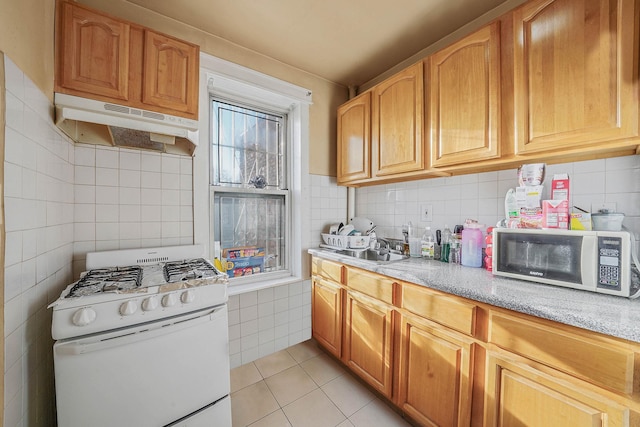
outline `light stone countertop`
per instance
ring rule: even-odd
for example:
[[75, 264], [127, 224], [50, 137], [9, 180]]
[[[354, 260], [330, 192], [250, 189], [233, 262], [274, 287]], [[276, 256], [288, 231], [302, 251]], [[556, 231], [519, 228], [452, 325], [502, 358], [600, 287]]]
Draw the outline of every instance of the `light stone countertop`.
[[317, 249], [308, 249], [311, 255], [335, 261], [397, 279], [427, 287], [480, 302], [616, 337], [640, 343], [640, 299], [634, 300], [622, 297], [612, 296], [496, 276], [483, 268], [472, 268], [454, 264], [448, 264], [437, 261], [414, 258], [381, 264], [338, 254], [329, 250]]

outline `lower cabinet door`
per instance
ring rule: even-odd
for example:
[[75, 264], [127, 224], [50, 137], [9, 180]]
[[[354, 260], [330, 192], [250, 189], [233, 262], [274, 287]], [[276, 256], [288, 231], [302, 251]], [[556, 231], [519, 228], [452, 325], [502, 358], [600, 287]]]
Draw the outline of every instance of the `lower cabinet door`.
[[388, 398], [391, 398], [392, 390], [392, 354], [393, 308], [387, 304], [353, 291], [348, 291], [346, 295], [346, 307], [345, 346], [343, 353], [343, 360], [349, 368]]
[[567, 379], [559, 373], [557, 377], [539, 371], [522, 360], [507, 355], [488, 352], [485, 405], [485, 426], [510, 427], [514, 426], [543, 427], [553, 426], [572, 427], [596, 426], [600, 427], [629, 426], [629, 409], [609, 399], [604, 395], [582, 385], [580, 380]]
[[409, 315], [403, 315], [400, 322], [401, 326], [399, 365], [399, 381], [398, 404], [401, 409], [421, 424], [427, 426], [469, 426], [471, 418], [471, 407], [473, 368], [472, 364], [474, 347], [473, 340], [456, 332], [443, 330], [442, 326], [436, 326], [419, 318]]
[[326, 349], [338, 358], [341, 358], [342, 338], [342, 288], [331, 282], [314, 276], [312, 288], [312, 333], [314, 338]]

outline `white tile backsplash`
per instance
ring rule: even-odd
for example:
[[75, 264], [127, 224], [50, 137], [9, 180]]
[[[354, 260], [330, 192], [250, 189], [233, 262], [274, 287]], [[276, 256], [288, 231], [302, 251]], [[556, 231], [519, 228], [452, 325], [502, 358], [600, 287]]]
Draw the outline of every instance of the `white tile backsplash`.
[[50, 116], [52, 109], [47, 99], [10, 59], [5, 57], [5, 64], [7, 111], [5, 133], [4, 195], [7, 238], [5, 242], [5, 367], [5, 412], [4, 425], [31, 425], [35, 419], [54, 420], [53, 404], [53, 361], [51, 356], [52, 340], [50, 334], [50, 312], [46, 307], [72, 279], [71, 268], [73, 248], [74, 204], [74, 183], [73, 145], [61, 136], [53, 124]]
[[311, 283], [309, 280], [229, 296], [229, 336], [230, 342], [229, 349], [232, 368], [280, 350], [303, 341], [311, 337], [311, 314], [310, 310], [311, 296]]
[[[356, 192], [356, 215], [368, 217], [378, 225], [378, 236], [401, 238], [401, 226], [409, 221], [422, 228], [430, 225], [432, 230], [463, 223], [465, 219], [472, 218], [488, 226], [493, 225], [504, 216], [504, 197], [508, 189], [517, 186], [517, 170], [512, 169], [503, 171], [464, 175], [458, 177], [440, 178], [359, 188]], [[624, 225], [635, 232], [636, 238], [640, 237], [640, 156], [634, 155], [605, 159], [551, 165], [547, 165], [544, 197], [550, 196], [548, 188], [554, 173], [568, 173], [571, 180], [571, 204], [590, 210], [592, 204], [614, 201], [619, 212], [625, 213]], [[420, 204], [432, 204], [433, 222], [423, 222], [420, 218]], [[405, 200], [414, 200], [410, 194], [415, 187], [417, 198], [415, 203], [410, 203]]]
[[118, 149], [113, 148], [95, 147], [91, 147], [96, 150], [95, 158], [96, 160], [96, 168], [104, 168], [117, 169], [119, 162], [119, 156]]

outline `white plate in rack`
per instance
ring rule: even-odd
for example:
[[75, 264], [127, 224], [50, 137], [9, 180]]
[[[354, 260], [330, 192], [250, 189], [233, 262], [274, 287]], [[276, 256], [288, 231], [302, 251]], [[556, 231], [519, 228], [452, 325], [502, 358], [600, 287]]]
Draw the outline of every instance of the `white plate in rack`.
[[[347, 248], [343, 248], [329, 245], [325, 244], [318, 245], [322, 248], [339, 251], [344, 250]], [[369, 249], [367, 248], [348, 248], [349, 251], [356, 252], [363, 252]]]
[[352, 236], [336, 235], [323, 233], [322, 236], [325, 245], [333, 246], [336, 249], [365, 249], [369, 247], [370, 240], [370, 236], [366, 236], [356, 235]]

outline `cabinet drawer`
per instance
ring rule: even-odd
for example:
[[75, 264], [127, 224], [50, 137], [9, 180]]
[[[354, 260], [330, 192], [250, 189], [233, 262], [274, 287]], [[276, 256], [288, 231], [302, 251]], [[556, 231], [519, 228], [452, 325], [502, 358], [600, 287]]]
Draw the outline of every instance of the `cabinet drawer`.
[[631, 345], [602, 337], [590, 337], [559, 327], [553, 328], [547, 325], [492, 311], [489, 320], [489, 341], [512, 352], [568, 373], [592, 383], [609, 389], [627, 394], [631, 394], [638, 390], [637, 380], [634, 376], [634, 363], [636, 352]]
[[346, 284], [348, 288], [356, 290], [364, 294], [375, 298], [389, 304], [393, 304], [393, 287], [394, 281], [381, 275], [367, 272], [366, 271], [352, 268], [348, 268], [346, 276]]
[[321, 276], [325, 278], [333, 281], [337, 283], [343, 283], [342, 276], [342, 271], [343, 265], [339, 263], [323, 259], [316, 257], [312, 257], [312, 274]]
[[462, 301], [450, 296], [440, 294], [420, 286], [406, 284], [403, 286], [401, 307], [419, 316], [429, 319], [463, 333], [469, 335], [473, 336], [475, 332], [476, 305]]

